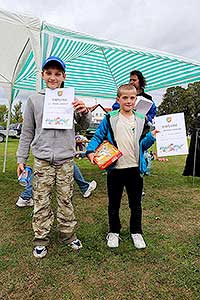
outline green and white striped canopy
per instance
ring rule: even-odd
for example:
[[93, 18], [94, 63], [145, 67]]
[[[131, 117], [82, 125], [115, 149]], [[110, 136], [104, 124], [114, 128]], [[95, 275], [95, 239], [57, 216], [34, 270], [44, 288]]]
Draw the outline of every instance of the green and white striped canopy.
[[[136, 69], [141, 71], [147, 80], [147, 85], [146, 90], [154, 90], [183, 84], [193, 82], [200, 81], [200, 62], [193, 61], [185, 58], [157, 51], [132, 47], [118, 43], [98, 39], [93, 37], [43, 23], [41, 30], [41, 63], [47, 56], [54, 55], [60, 57], [66, 64], [67, 79], [65, 85], [75, 87], [76, 95], [106, 98], [115, 98], [117, 87], [129, 81], [129, 74], [131, 70]], [[14, 88], [19, 89], [27, 89], [32, 90], [36, 89], [36, 78], [39, 71], [36, 67], [33, 52], [30, 52], [26, 62], [17, 77], [14, 84]]]

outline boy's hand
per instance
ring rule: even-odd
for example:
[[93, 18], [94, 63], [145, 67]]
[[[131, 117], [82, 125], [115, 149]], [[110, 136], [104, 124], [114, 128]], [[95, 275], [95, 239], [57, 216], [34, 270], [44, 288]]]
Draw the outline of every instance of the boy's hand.
[[88, 113], [88, 109], [85, 105], [85, 103], [81, 100], [75, 99], [72, 103], [73, 106], [75, 110], [79, 113], [85, 114]]
[[26, 166], [22, 163], [19, 163], [17, 167], [17, 172], [18, 178], [24, 170], [24, 166]]
[[154, 137], [156, 136], [156, 134], [160, 132], [160, 131], [156, 129], [151, 132]]
[[89, 159], [92, 164], [95, 164], [94, 159], [94, 153], [90, 153], [87, 155]]

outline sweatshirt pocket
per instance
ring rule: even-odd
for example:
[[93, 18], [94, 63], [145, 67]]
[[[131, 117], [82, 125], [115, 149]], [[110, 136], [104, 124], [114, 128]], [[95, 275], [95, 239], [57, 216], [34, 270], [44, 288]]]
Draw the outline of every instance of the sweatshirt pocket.
[[50, 145], [52, 144], [53, 140], [53, 134], [54, 130], [46, 129], [42, 129], [36, 138], [33, 142], [32, 147], [33, 147], [39, 151], [49, 152], [49, 151], [51, 147]]

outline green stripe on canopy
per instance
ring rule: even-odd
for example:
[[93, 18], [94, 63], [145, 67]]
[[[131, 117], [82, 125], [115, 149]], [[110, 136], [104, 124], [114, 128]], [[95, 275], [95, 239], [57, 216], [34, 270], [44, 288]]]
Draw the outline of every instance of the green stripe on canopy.
[[[154, 90], [193, 82], [200, 81], [200, 63], [195, 61], [169, 54], [147, 49], [135, 48], [117, 43], [98, 39], [91, 36], [75, 32], [43, 23], [41, 32], [42, 50], [42, 55], [43, 61], [47, 56], [54, 55], [60, 57], [66, 64], [67, 80], [65, 86], [74, 86], [77, 95], [98, 97], [103, 98], [115, 98], [117, 87], [129, 81], [129, 74], [131, 70], [136, 69], [141, 71], [144, 75], [147, 81], [146, 90]], [[36, 77], [37, 73], [33, 53], [30, 54], [15, 82], [14, 87], [18, 89], [22, 88], [24, 89], [35, 90], [36, 86]]]

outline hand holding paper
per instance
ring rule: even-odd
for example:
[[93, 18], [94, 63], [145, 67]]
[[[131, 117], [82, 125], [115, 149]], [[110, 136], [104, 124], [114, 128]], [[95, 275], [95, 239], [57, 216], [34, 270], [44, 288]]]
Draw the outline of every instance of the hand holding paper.
[[161, 131], [156, 129], [151, 132], [154, 137], [156, 137], [156, 134], [160, 132]]
[[74, 108], [78, 113], [82, 113], [84, 114], [88, 112], [88, 111], [87, 107], [86, 107], [84, 102], [82, 100], [78, 100], [77, 97], [72, 103], [72, 104]]

